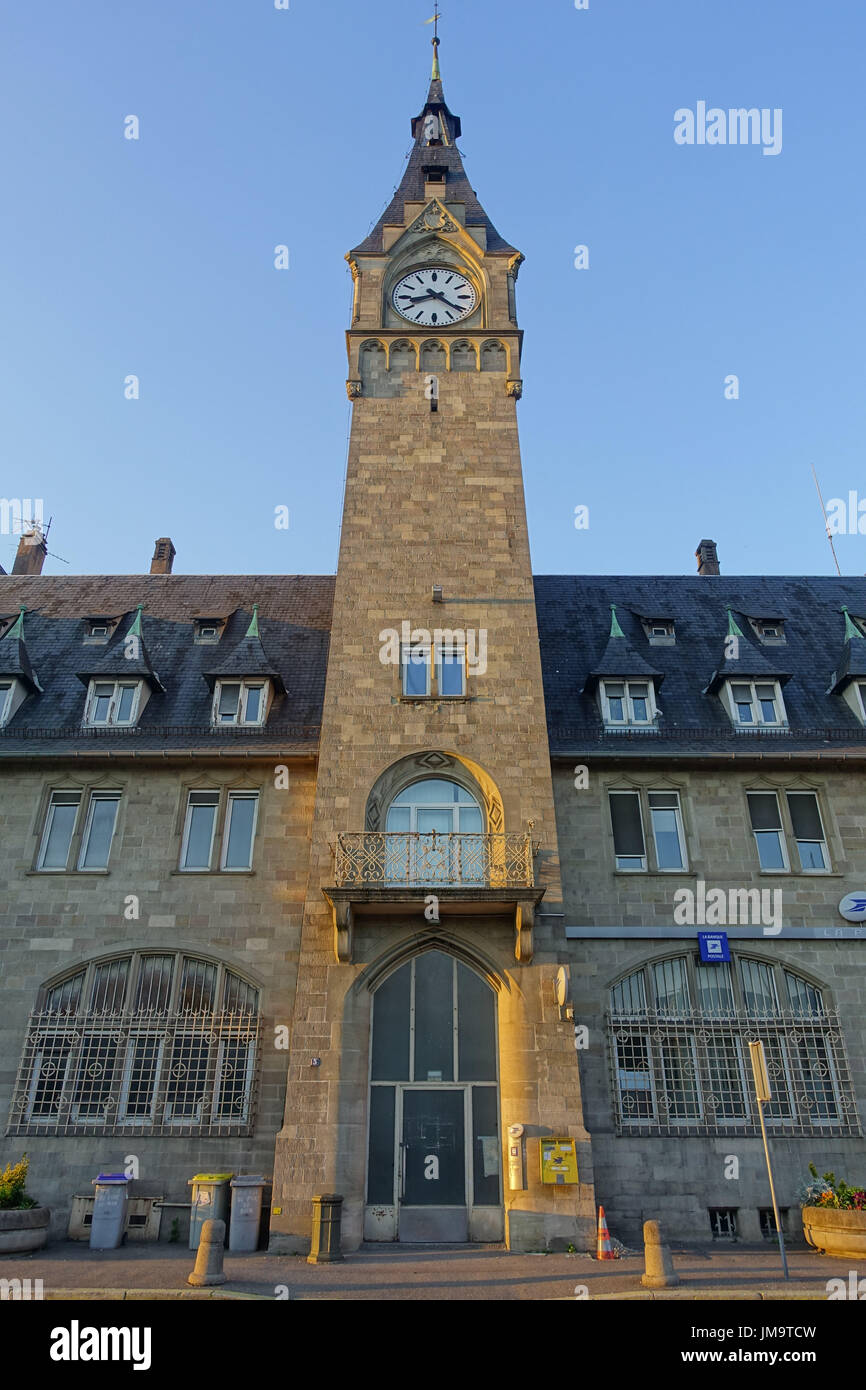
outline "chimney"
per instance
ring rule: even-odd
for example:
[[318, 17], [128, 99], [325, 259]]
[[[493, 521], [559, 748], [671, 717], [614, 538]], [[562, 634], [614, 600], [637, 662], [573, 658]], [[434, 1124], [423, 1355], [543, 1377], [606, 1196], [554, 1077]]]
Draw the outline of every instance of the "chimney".
[[697, 571], [700, 576], [718, 576], [720, 572], [716, 541], [704, 539], [700, 541], [695, 554], [698, 561]]
[[156, 539], [154, 553], [151, 563], [150, 574], [171, 574], [173, 562], [176, 554], [176, 550], [171, 539], [167, 537]]
[[12, 575], [40, 575], [42, 570], [47, 552], [47, 546], [43, 532], [38, 525], [32, 524], [22, 532], [12, 570]]

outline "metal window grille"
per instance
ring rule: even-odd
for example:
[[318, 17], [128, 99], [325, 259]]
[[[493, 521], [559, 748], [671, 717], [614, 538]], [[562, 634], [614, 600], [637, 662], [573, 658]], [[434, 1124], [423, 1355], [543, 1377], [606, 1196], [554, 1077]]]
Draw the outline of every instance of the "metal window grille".
[[[775, 1240], [777, 1235], [777, 1230], [774, 1211], [772, 1207], [759, 1209], [759, 1214], [761, 1234], [764, 1239]], [[789, 1208], [783, 1206], [779, 1211], [783, 1232], [789, 1227]]]
[[[259, 1033], [259, 1014], [241, 1009], [212, 1012], [205, 1008], [169, 1013], [153, 1008], [126, 1013], [120, 1011], [69, 1013], [42, 1011], [32, 1013], [12, 1099], [9, 1134], [63, 1134], [244, 1135], [252, 1132], [256, 1086]], [[207, 981], [198, 980], [202, 994]]]
[[737, 1209], [731, 1208], [708, 1208], [712, 1235], [714, 1240], [724, 1240], [735, 1241], [737, 1237]]
[[646, 1008], [639, 1013], [627, 1012], [608, 1014], [612, 1091], [617, 1132], [664, 1135], [760, 1134], [760, 1124], [749, 1065], [748, 1042], [760, 1039], [764, 1044], [773, 1095], [763, 1111], [769, 1131], [781, 1135], [859, 1136], [861, 1131], [848, 1058], [837, 1011], [829, 1009], [806, 1016], [802, 1012], [778, 1010], [764, 1016], [743, 1012], [694, 1011], [676, 1016]]

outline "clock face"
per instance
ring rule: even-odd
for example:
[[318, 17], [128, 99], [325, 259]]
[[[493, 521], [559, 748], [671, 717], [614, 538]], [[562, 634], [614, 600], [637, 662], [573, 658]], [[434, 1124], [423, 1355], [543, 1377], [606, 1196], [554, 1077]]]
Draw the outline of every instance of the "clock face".
[[477, 306], [478, 296], [470, 281], [456, 270], [441, 266], [423, 268], [403, 277], [392, 292], [392, 304], [399, 314], [411, 322], [426, 327], [441, 327], [455, 324], [470, 314]]

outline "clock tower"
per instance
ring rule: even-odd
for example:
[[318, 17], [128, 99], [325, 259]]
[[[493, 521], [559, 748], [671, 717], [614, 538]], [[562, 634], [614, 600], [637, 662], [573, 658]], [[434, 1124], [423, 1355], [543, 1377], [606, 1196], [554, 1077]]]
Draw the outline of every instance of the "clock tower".
[[312, 1197], [325, 1191], [343, 1196], [343, 1248], [362, 1241], [504, 1241], [514, 1250], [592, 1245], [595, 1209], [590, 1141], [584, 1123], [568, 986], [556, 827], [516, 414], [522, 386], [516, 283], [523, 256], [500, 235], [470, 186], [458, 147], [462, 124], [445, 103], [436, 37], [427, 102], [411, 123], [413, 146], [401, 183], [375, 228], [347, 257], [354, 279], [346, 382], [353, 415], [321, 737], [310, 863], [290, 1039], [285, 1123], [277, 1139], [271, 1230], [272, 1250], [309, 1249]]

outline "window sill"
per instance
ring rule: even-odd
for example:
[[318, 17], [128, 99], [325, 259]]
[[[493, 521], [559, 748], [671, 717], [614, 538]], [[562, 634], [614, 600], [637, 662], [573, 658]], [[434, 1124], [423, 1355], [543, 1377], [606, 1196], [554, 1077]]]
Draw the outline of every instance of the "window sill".
[[654, 877], [665, 878], [678, 877], [695, 878], [699, 876], [694, 869], [685, 868], [674, 870], [628, 870], [614, 869], [614, 876], [629, 878], [636, 877]]
[[448, 704], [469, 703], [476, 698], [468, 695], [456, 696], [445, 696], [432, 694], [425, 696], [410, 696], [402, 695], [396, 699], [397, 704], [435, 704], [444, 703]]
[[220, 869], [175, 869], [170, 871], [170, 876], [175, 876], [187, 878], [199, 878], [208, 876], [231, 877], [255, 876], [257, 871], [250, 869], [238, 869], [234, 870]]
[[26, 871], [25, 876], [47, 877], [52, 876], [73, 876], [86, 878], [90, 877], [109, 876], [112, 871], [106, 868], [85, 870], [77, 869], [37, 869]]

